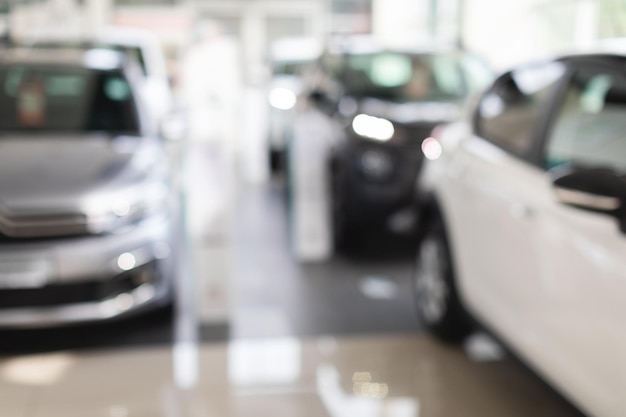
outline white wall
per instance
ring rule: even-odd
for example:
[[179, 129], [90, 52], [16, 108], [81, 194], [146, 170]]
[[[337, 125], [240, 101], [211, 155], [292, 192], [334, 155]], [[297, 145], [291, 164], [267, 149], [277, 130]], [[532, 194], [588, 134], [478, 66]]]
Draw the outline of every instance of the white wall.
[[462, 22], [463, 40], [467, 47], [487, 57], [496, 68], [502, 69], [518, 63], [563, 52], [589, 47], [598, 37], [599, 3], [606, 0], [437, 0], [436, 5], [437, 20], [435, 25], [431, 20], [431, 0], [373, 0], [373, 33], [386, 43], [399, 46], [423, 43], [434, 36], [440, 41], [455, 42], [459, 32], [459, 22]]
[[[30, 4], [22, 4], [18, 1], [13, 3], [11, 10], [10, 20], [10, 30], [13, 36], [17, 38], [26, 38], [65, 37], [80, 34], [85, 27], [93, 27], [94, 23], [75, 0], [48, 0]], [[105, 4], [108, 0], [103, 0], [100, 5]]]
[[409, 46], [426, 42], [430, 37], [428, 30], [428, 1], [402, 0], [372, 0], [372, 27], [373, 33], [382, 44], [392, 47], [402, 47]]
[[488, 57], [497, 69], [534, 59], [588, 47], [598, 38], [597, 25], [597, 0], [571, 0], [567, 1], [545, 0], [516, 0], [512, 1], [492, 0], [466, 0], [465, 29], [465, 40], [468, 47]]

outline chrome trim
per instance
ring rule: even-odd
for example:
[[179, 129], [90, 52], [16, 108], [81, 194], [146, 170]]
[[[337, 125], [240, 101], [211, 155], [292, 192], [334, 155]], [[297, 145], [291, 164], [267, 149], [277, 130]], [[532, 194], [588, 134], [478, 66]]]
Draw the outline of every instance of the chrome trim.
[[607, 211], [618, 210], [621, 206], [621, 202], [619, 198], [599, 195], [585, 192], [568, 189], [558, 187], [554, 190], [560, 202], [586, 208], [596, 210]]
[[158, 290], [153, 284], [144, 284], [131, 291], [122, 293], [108, 299], [95, 302], [79, 303], [45, 308], [35, 307], [0, 310], [0, 327], [11, 328], [34, 328], [51, 327], [66, 324], [75, 324], [86, 322], [110, 320], [152, 304], [163, 298], [164, 294], [159, 294]]
[[27, 214], [9, 215], [0, 211], [0, 232], [9, 237], [23, 238], [34, 237], [43, 237], [89, 233], [87, 215], [79, 213], [36, 214], [28, 215]]

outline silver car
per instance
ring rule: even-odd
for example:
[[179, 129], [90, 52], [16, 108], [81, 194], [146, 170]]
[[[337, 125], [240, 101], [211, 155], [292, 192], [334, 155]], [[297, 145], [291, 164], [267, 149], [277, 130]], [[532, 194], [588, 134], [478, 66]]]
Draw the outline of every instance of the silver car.
[[175, 248], [177, 200], [174, 193], [163, 141], [159, 136], [158, 122], [146, 111], [139, 87], [143, 80], [140, 68], [122, 54], [108, 50], [38, 50], [12, 49], [0, 53], [0, 327], [44, 326], [111, 319], [171, 302], [176, 267]]

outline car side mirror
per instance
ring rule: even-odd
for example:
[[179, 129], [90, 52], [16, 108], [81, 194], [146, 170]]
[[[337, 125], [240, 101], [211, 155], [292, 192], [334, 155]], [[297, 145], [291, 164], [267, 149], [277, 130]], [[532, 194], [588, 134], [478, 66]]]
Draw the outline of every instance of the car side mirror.
[[594, 168], [578, 170], [553, 171], [554, 178], [553, 182], [555, 194], [559, 202], [584, 209], [613, 215], [619, 219], [623, 229], [626, 225], [626, 178], [617, 174], [613, 170], [604, 168]]

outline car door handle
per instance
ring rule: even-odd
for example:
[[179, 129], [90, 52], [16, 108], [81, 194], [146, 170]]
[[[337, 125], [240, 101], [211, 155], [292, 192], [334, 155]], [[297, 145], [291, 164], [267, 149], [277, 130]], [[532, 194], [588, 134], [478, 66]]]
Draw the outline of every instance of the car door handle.
[[527, 220], [533, 216], [533, 210], [529, 207], [521, 203], [512, 203], [509, 207], [509, 215], [516, 220]]

